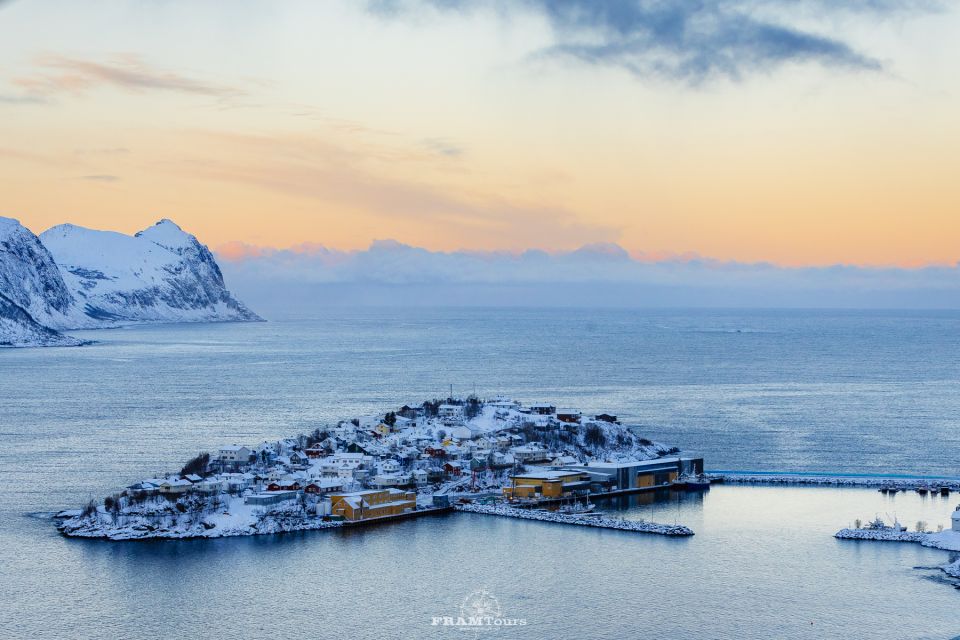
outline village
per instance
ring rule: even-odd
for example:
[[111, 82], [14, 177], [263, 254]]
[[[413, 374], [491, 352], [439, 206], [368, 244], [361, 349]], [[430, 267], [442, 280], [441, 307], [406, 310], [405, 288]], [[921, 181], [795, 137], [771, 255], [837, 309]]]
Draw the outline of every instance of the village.
[[253, 445], [232, 443], [194, 457], [176, 474], [144, 479], [105, 499], [58, 515], [58, 526], [65, 535], [117, 539], [161, 537], [212, 537], [322, 528], [439, 513], [467, 503], [534, 509], [560, 504], [587, 504], [591, 497], [682, 487], [703, 478], [703, 458], [682, 456], [678, 450], [641, 438], [611, 414], [585, 415], [578, 410], [546, 404], [527, 405], [501, 396], [486, 401], [473, 397], [428, 401], [381, 414], [358, 417], [296, 437]]

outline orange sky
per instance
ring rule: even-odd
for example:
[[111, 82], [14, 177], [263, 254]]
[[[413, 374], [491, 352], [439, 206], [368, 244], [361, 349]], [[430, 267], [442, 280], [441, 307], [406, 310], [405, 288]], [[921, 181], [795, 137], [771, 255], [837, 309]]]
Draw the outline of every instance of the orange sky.
[[[636, 255], [693, 253], [720, 259], [793, 265], [840, 263], [911, 266], [960, 260], [960, 122], [960, 81], [954, 72], [956, 12], [866, 23], [862, 16], [836, 18], [850, 45], [884, 62], [879, 71], [790, 62], [739, 78], [710, 78], [696, 86], [598, 65], [549, 63], [535, 55], [555, 36], [540, 16], [525, 15], [506, 22], [492, 12], [468, 19], [431, 13], [408, 20], [372, 16], [352, 5], [254, 4], [250, 15], [225, 18], [214, 5], [167, 3], [87, 7], [42, 1], [5, 4], [0, 16], [0, 214], [18, 218], [36, 232], [62, 222], [133, 232], [167, 216], [214, 248], [233, 242], [276, 248], [309, 243], [354, 250], [384, 237], [436, 250], [565, 250], [596, 242], [616, 242]], [[33, 26], [54, 8], [63, 16], [39, 39]]]

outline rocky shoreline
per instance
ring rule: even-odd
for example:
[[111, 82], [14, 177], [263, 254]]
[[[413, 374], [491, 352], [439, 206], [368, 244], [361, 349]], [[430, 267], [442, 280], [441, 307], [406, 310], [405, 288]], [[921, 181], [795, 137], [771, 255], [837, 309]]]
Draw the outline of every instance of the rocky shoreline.
[[785, 474], [710, 473], [708, 477], [715, 482], [737, 484], [757, 484], [850, 487], [876, 488], [887, 487], [899, 490], [912, 490], [918, 487], [931, 488], [946, 488], [952, 491], [960, 491], [960, 479], [901, 478], [845, 476], [812, 476]]
[[501, 505], [484, 505], [469, 504], [456, 506], [455, 510], [465, 512], [533, 520], [557, 523], [662, 535], [669, 536], [691, 536], [695, 533], [688, 527], [681, 525], [667, 525], [649, 522], [620, 519], [600, 516], [589, 516], [538, 511], [523, 509]]

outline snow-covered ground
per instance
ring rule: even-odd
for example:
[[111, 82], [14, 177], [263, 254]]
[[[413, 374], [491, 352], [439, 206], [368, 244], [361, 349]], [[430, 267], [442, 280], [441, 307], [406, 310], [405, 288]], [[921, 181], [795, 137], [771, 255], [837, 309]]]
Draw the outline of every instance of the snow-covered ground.
[[178, 513], [171, 505], [159, 512], [144, 511], [138, 515], [134, 510], [115, 517], [100, 506], [96, 513], [84, 518], [76, 511], [59, 514], [61, 532], [69, 536], [115, 540], [129, 540], [159, 538], [171, 539], [186, 538], [212, 538], [245, 535], [254, 535], [340, 527], [343, 523], [326, 521], [304, 511], [299, 504], [282, 503], [268, 507], [247, 505], [241, 497], [226, 497], [222, 506], [212, 511]]

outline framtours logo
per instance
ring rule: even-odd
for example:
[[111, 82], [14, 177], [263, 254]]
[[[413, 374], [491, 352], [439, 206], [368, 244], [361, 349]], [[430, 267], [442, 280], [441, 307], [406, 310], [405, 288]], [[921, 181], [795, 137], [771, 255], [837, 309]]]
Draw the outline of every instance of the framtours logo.
[[504, 616], [503, 610], [498, 600], [489, 591], [482, 589], [470, 593], [461, 603], [459, 616], [433, 616], [431, 622], [433, 626], [451, 627], [467, 631], [491, 631], [506, 627], [525, 626], [528, 621], [524, 618], [509, 618]]

